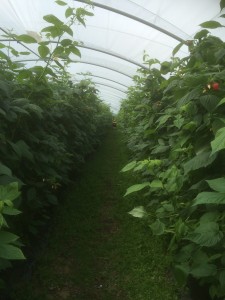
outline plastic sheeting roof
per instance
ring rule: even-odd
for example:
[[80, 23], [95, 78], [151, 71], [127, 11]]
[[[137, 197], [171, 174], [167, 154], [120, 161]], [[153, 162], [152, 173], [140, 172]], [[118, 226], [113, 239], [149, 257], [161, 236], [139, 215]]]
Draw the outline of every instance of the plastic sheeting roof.
[[[80, 49], [82, 55], [81, 59], [74, 55], [74, 63], [70, 64], [68, 71], [73, 75], [74, 80], [80, 80], [84, 78], [91, 78], [96, 84], [102, 99], [111, 105], [113, 111], [117, 111], [121, 100], [126, 96], [127, 87], [132, 86], [132, 78], [143, 63], [144, 50], [152, 58], [156, 58], [161, 61], [170, 59], [173, 48], [181, 41], [190, 40], [200, 28], [198, 24], [210, 20], [217, 20], [220, 12], [220, 0], [214, 0], [109, 0], [95, 0], [93, 8], [94, 16], [86, 18], [86, 27], [79, 25], [73, 25], [74, 40], [82, 42], [83, 46]], [[30, 32], [39, 34], [42, 28], [49, 25], [43, 19], [44, 15], [53, 14], [61, 20], [66, 21], [64, 7], [58, 5], [52, 0], [1, 0], [0, 19], [0, 28], [19, 34], [30, 33]], [[72, 7], [87, 7], [83, 0], [68, 0], [67, 3]], [[38, 57], [32, 52], [26, 59], [29, 66], [37, 64]], [[182, 57], [188, 54], [187, 46], [183, 46], [178, 54]], [[212, 32], [223, 39], [224, 29], [220, 28]], [[29, 48], [37, 53], [37, 46], [29, 43]], [[23, 46], [15, 43], [19, 51], [24, 51]], [[87, 72], [91, 75], [83, 75]], [[93, 9], [88, 7], [89, 12]]]

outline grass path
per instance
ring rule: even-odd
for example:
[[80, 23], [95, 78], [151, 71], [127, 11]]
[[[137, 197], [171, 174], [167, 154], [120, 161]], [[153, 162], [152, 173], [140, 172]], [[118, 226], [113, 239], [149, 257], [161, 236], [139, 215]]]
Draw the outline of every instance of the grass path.
[[128, 161], [128, 154], [117, 129], [110, 131], [103, 144], [98, 150], [88, 161], [83, 169], [79, 180], [75, 181], [62, 198], [53, 221], [51, 233], [47, 247], [39, 258], [32, 276], [29, 280], [17, 286], [12, 296], [13, 300], [49, 300], [53, 299], [84, 300], [174, 300], [178, 299], [176, 295], [177, 291], [169, 271], [169, 258], [166, 253], [162, 239], [151, 236], [150, 229], [141, 221], [130, 216], [126, 213], [135, 206], [141, 204], [141, 200], [136, 197], [122, 198], [127, 188], [133, 182], [126, 174], [118, 173]]

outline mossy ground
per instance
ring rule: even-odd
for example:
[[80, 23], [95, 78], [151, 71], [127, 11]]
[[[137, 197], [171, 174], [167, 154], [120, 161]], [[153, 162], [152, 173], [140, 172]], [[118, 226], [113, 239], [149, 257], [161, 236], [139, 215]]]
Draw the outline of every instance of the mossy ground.
[[178, 292], [170, 271], [170, 257], [166, 250], [165, 243], [161, 237], [152, 236], [150, 230], [142, 220], [134, 218], [127, 213], [135, 206], [142, 204], [142, 199], [137, 195], [123, 198], [127, 187], [133, 184], [129, 174], [124, 174], [119, 172], [129, 159], [127, 151], [122, 141], [121, 135], [116, 128], [109, 132], [100, 148], [89, 158], [80, 175], [80, 179], [76, 180], [63, 196], [57, 209], [51, 225], [51, 234], [47, 246], [38, 258], [32, 275], [29, 280], [20, 282], [15, 288], [11, 296], [13, 300], [49, 300], [53, 299], [84, 300], [113, 300], [117, 299], [132, 300], [176, 300]]

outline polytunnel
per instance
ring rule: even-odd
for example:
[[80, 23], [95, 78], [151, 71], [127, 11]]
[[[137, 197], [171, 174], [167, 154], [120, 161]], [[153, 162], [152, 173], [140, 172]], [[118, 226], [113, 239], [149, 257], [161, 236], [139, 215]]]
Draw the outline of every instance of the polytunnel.
[[0, 300], [111, 300], [225, 300], [225, 295], [225, 58], [225, 0], [1, 0], [0, 17]]
[[[188, 48], [185, 41], [191, 40], [195, 34], [200, 29], [199, 24], [206, 21], [218, 19], [220, 9], [219, 1], [211, 0], [198, 1], [162, 0], [155, 1], [141, 0], [106, 1], [102, 0], [85, 3], [86, 0], [68, 1], [69, 7], [74, 8], [82, 7], [93, 13], [93, 16], [86, 16], [85, 25], [73, 23], [72, 29], [74, 33], [73, 39], [78, 42], [78, 47], [81, 53], [81, 58], [74, 54], [70, 56], [71, 60], [68, 70], [75, 81], [90, 78], [95, 82], [101, 97], [105, 102], [109, 103], [114, 111], [118, 111], [121, 100], [126, 96], [127, 88], [132, 85], [132, 78], [140, 67], [148, 69], [148, 64], [143, 61], [144, 53], [153, 59], [157, 59], [162, 62], [170, 58], [174, 47], [181, 42], [185, 43], [177, 55], [183, 57], [188, 55]], [[1, 38], [4, 42], [4, 35], [10, 32], [18, 35], [27, 34], [37, 39], [38, 42], [44, 41], [44, 36], [40, 30], [50, 24], [43, 20], [43, 16], [53, 14], [63, 22], [67, 21], [63, 7], [52, 1], [18, 0], [2, 0], [1, 4], [0, 19]], [[25, 57], [18, 59], [14, 56], [14, 60], [22, 60], [29, 66], [34, 66], [40, 58], [36, 45], [31, 44], [27, 45], [12, 39], [11, 44], [19, 51], [30, 51], [30, 54]], [[223, 38], [222, 29], [218, 28], [213, 33]], [[53, 39], [51, 47], [55, 47], [57, 39]]]

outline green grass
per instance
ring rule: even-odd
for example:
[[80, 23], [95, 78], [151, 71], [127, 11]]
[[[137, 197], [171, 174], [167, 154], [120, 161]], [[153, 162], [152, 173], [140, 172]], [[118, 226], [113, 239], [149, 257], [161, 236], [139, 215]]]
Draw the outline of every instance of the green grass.
[[41, 253], [30, 281], [21, 281], [14, 289], [12, 299], [17, 300], [46, 300], [53, 299], [86, 300], [93, 300], [97, 299], [108, 300], [122, 299], [127, 300], [176, 300], [178, 292], [177, 288], [172, 278], [169, 265], [170, 257], [166, 251], [166, 247], [162, 238], [152, 236], [150, 230], [142, 220], [134, 218], [126, 213], [136, 205], [142, 205], [142, 200], [137, 196], [123, 197], [127, 187], [133, 183], [129, 174], [124, 174], [119, 172], [129, 159], [127, 151], [122, 142], [121, 136], [117, 129], [109, 132], [102, 145], [95, 154], [91, 156], [83, 169], [79, 179], [64, 194], [53, 218], [51, 233], [47, 248]]

